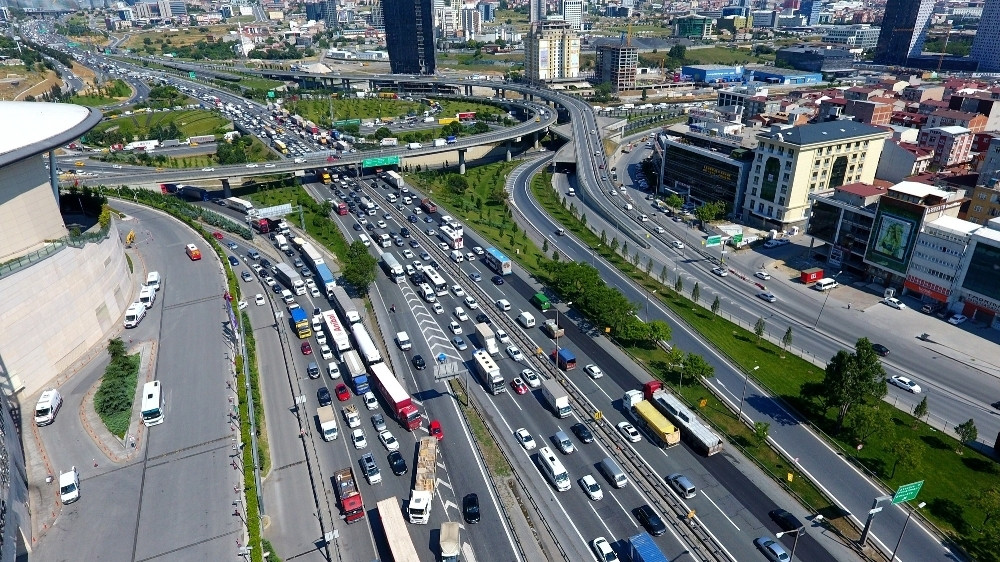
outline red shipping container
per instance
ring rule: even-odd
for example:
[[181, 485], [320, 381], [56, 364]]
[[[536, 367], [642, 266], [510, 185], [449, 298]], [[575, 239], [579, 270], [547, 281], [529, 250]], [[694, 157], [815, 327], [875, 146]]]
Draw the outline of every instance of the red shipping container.
[[824, 272], [822, 268], [812, 268], [801, 271], [800, 279], [803, 283], [807, 284], [816, 282], [824, 277]]

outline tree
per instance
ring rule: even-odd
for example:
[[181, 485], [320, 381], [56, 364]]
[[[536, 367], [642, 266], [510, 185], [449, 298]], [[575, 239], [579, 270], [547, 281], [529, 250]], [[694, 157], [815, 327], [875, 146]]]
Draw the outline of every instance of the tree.
[[552, 260], [555, 261], [559, 261], [560, 257], [558, 250], [554, 250], [552, 254]]
[[984, 528], [988, 521], [1000, 514], [1000, 486], [995, 485], [985, 490], [977, 490], [969, 495], [969, 500], [972, 505], [980, 510], [984, 513], [984, 519], [982, 525]]
[[586, 227], [587, 223], [587, 218], [586, 213], [583, 213], [580, 218], [581, 224]]
[[704, 223], [710, 222], [725, 214], [726, 206], [724, 202], [709, 202], [700, 206], [695, 209], [694, 214], [698, 219]]
[[679, 274], [675, 281], [674, 288], [676, 293], [680, 294], [683, 290], [683, 283], [682, 278]]
[[542, 251], [543, 253], [547, 253], [549, 251], [549, 247], [547, 238], [543, 240], [543, 244]]
[[679, 61], [683, 61], [686, 56], [686, 46], [678, 44], [671, 47], [668, 53], [668, 57], [675, 60]]
[[600, 236], [600, 239], [601, 245], [607, 245], [607, 236], [606, 231], [602, 229]]
[[631, 261], [631, 262], [634, 267], [638, 267], [640, 260], [640, 256], [638, 250], [633, 254]]
[[861, 338], [856, 342], [854, 354], [842, 349], [831, 359], [826, 368], [823, 382], [818, 386], [819, 395], [825, 408], [838, 408], [837, 429], [842, 429], [846, 416], [855, 405], [880, 399], [887, 394], [884, 368], [878, 356], [874, 351], [868, 338]]
[[654, 346], [660, 341], [669, 341], [672, 335], [672, 329], [665, 321], [659, 320], [648, 321], [646, 325], [648, 330], [647, 335], [648, 341]]
[[107, 351], [112, 360], [125, 356], [126, 352], [125, 344], [121, 338], [108, 339]]
[[711, 309], [712, 313], [717, 315], [721, 307], [720, 297], [717, 294], [711, 306]]
[[616, 238], [612, 238], [610, 246], [611, 251], [616, 253], [619, 247], [619, 243]]
[[677, 346], [671, 346], [669, 350], [666, 353], [666, 362], [669, 369], [673, 370], [683, 365], [684, 358], [684, 354]]
[[[924, 418], [928, 413], [928, 405], [927, 398], [925, 395], [920, 402], [914, 407], [913, 411], [913, 415], [916, 419], [918, 421]], [[916, 422], [913, 427], [916, 428]]]
[[659, 276], [659, 280], [661, 284], [665, 284], [668, 276], [668, 270], [666, 265], [664, 264], [661, 269]]
[[960, 443], [955, 452], [960, 453], [962, 444], [974, 441], [978, 438], [978, 430], [973, 419], [969, 419], [968, 421], [958, 425], [954, 428], [959, 438]]
[[881, 408], [879, 404], [870, 405], [865, 404], [853, 409], [848, 416], [847, 422], [857, 442], [863, 444], [870, 438], [892, 427], [892, 421], [891, 416], [887, 410]]
[[452, 174], [448, 177], [446, 182], [449, 188], [455, 193], [462, 196], [469, 188], [469, 183], [465, 176]]
[[754, 422], [754, 436], [758, 446], [763, 445], [766, 441], [768, 436], [770, 423], [756, 421], [758, 422]]
[[676, 194], [670, 194], [664, 201], [666, 205], [670, 208], [675, 209], [679, 209], [683, 204], [683, 199]]
[[645, 267], [645, 271], [647, 275], [647, 276], [651, 274], [651, 271], [653, 267], [653, 260], [651, 256], [649, 259], [648, 257]]
[[688, 352], [685, 356], [682, 369], [683, 375], [698, 378], [706, 379], [714, 376], [714, 368], [701, 356], [692, 352]]
[[358, 240], [350, 245], [348, 249], [347, 259], [343, 270], [344, 278], [347, 282], [356, 288], [363, 294], [367, 294], [370, 286], [375, 281], [376, 269], [376, 260], [368, 251], [367, 247]]
[[781, 341], [783, 347], [786, 351], [791, 346], [793, 339], [792, 327], [790, 325], [786, 331]]
[[892, 472], [889, 478], [894, 478], [897, 468], [905, 470], [911, 470], [918, 467], [921, 459], [920, 448], [916, 441], [910, 438], [894, 439], [889, 445], [888, 450], [893, 457], [893, 463]]
[[692, 299], [696, 303], [698, 303], [700, 299], [700, 283], [696, 282], [692, 289], [691, 295]]
[[766, 324], [765, 320], [761, 317], [756, 321], [754, 328], [754, 332], [757, 338], [758, 344], [759, 344], [766, 330]]

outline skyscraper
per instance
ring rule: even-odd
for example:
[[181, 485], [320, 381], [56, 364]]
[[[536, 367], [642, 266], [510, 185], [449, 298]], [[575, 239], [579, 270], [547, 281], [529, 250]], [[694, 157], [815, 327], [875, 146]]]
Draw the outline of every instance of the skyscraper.
[[546, 0], [529, 0], [529, 20], [531, 23], [544, 21], [547, 15], [547, 5]]
[[382, 0], [383, 13], [391, 72], [397, 74], [433, 74], [435, 70], [434, 31], [432, 0]]
[[979, 64], [978, 70], [982, 72], [1000, 72], [1000, 0], [986, 0], [980, 21], [970, 54], [972, 59], [976, 60]]
[[583, 30], [583, 15], [584, 11], [583, 0], [562, 0], [562, 14], [564, 20], [570, 23], [574, 30], [579, 31]]
[[906, 65], [908, 57], [916, 57], [920, 55], [925, 41], [935, 0], [887, 0], [886, 6], [874, 57], [875, 64], [896, 65]]
[[803, 0], [800, 5], [799, 12], [801, 15], [805, 16], [807, 25], [815, 25], [819, 22], [820, 12], [823, 6], [822, 0]]

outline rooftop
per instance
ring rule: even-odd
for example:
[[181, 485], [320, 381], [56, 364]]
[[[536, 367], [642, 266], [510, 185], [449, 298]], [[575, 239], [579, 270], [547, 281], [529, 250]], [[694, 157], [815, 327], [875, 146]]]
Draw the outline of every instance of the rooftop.
[[938, 130], [949, 134], [956, 135], [971, 133], [970, 129], [961, 126], [954, 125], [948, 126], [935, 127], [930, 130]]
[[887, 136], [888, 132], [884, 128], [853, 121], [839, 120], [768, 131], [759, 133], [757, 138], [770, 139], [775, 139], [785, 143], [796, 145], [807, 145], [833, 142], [874, 135]]
[[0, 120], [5, 131], [16, 131], [17, 134], [0, 135], [0, 167], [44, 152], [77, 139], [100, 122], [101, 114], [98, 110], [77, 105], [57, 103], [0, 101]]
[[932, 221], [928, 225], [950, 231], [954, 233], [967, 235], [977, 230], [982, 228], [982, 225], [947, 215], [943, 215]]
[[865, 198], [877, 195], [885, 194], [891, 183], [883, 180], [876, 180], [874, 185], [861, 182], [843, 185], [835, 188], [835, 190], [852, 194]]
[[692, 68], [702, 70], [739, 70], [740, 67], [730, 65], [710, 64], [705, 64], [703, 65], [684, 65], [683, 69], [684, 68]]
[[773, 75], [790, 76], [817, 75], [820, 73], [814, 72], [810, 72], [783, 68], [772, 66], [757, 66], [759, 67], [749, 68], [746, 70], [753, 73], [757, 73]]
[[930, 185], [909, 181], [904, 181], [892, 186], [891, 190], [922, 199], [928, 196], [933, 195], [942, 199], [947, 200], [950, 192], [942, 190]]

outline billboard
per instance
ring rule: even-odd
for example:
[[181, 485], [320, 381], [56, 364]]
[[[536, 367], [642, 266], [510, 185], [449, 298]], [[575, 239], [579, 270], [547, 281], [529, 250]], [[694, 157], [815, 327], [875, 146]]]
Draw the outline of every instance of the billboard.
[[924, 207], [883, 196], [879, 202], [879, 207], [874, 221], [871, 235], [865, 256], [865, 262], [896, 272], [901, 275], [906, 275], [908, 264], [923, 218]]
[[962, 286], [965, 290], [974, 292], [996, 301], [1000, 301], [1000, 285], [997, 281], [997, 271], [1000, 271], [1000, 247], [995, 246], [984, 243], [982, 239], [977, 239]]

